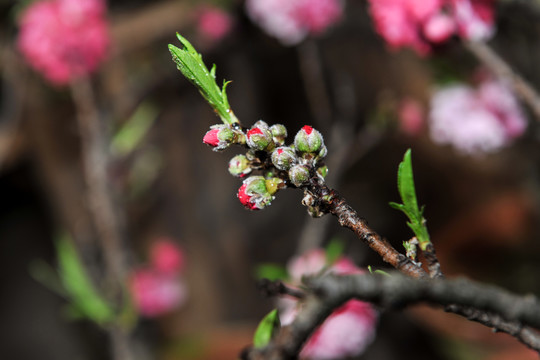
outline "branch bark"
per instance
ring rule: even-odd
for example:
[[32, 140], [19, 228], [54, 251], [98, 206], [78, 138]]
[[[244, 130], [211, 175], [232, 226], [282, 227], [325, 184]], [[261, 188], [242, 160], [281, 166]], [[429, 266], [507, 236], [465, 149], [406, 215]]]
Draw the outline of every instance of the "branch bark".
[[519, 296], [493, 286], [481, 284], [461, 278], [451, 280], [437, 279], [416, 279], [393, 272], [390, 276], [365, 274], [344, 276], [330, 275], [318, 278], [310, 278], [306, 284], [312, 293], [306, 299], [303, 309], [292, 324], [282, 329], [271, 344], [263, 349], [253, 349], [246, 354], [246, 359], [254, 360], [269, 359], [276, 360], [295, 359], [301, 348], [314, 329], [321, 324], [332, 311], [350, 299], [368, 301], [387, 309], [397, 309], [422, 302], [437, 306], [447, 306], [445, 310], [461, 315], [490, 327], [496, 326], [495, 330], [509, 333], [534, 350], [540, 351], [540, 334], [526, 325], [540, 328], [540, 301], [531, 295]]
[[353, 208], [347, 203], [345, 199], [334, 190], [323, 184], [315, 181], [309, 186], [308, 191], [315, 195], [319, 206], [323, 211], [331, 214], [337, 217], [338, 221], [341, 226], [349, 229], [355, 233], [357, 237], [367, 244], [370, 248], [379, 254], [383, 260], [402, 272], [414, 278], [422, 278], [427, 277], [427, 273], [419, 266], [414, 263], [404, 255], [400, 253], [389, 243], [376, 232], [369, 227], [365, 219], [361, 218]]
[[[77, 118], [81, 140], [84, 174], [86, 185], [86, 197], [88, 202], [90, 213], [97, 231], [97, 243], [103, 253], [105, 265], [105, 287], [110, 299], [118, 303], [122, 301], [122, 291], [127, 275], [127, 269], [122, 245], [125, 236], [124, 223], [108, 174], [109, 158], [105, 136], [96, 107], [90, 82], [88, 78], [83, 77], [72, 82], [71, 87], [72, 94], [77, 110]], [[113, 324], [107, 329], [111, 342], [113, 358], [117, 360], [129, 360], [133, 359], [130, 347], [129, 332]]]
[[484, 42], [464, 41], [464, 46], [486, 66], [500, 78], [508, 83], [518, 95], [530, 108], [538, 120], [540, 120], [540, 96], [534, 88], [511, 68], [503, 59]]

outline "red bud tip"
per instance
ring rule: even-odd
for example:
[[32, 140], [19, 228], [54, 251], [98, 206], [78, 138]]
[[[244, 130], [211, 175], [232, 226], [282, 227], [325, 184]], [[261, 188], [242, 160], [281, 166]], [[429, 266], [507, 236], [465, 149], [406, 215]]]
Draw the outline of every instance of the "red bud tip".
[[283, 149], [278, 149], [277, 152], [278, 155], [281, 155], [283, 153]]
[[218, 132], [220, 131], [217, 129], [213, 129], [209, 131], [208, 131], [203, 138], [203, 143], [204, 143], [211, 146], [216, 147], [219, 145]]
[[302, 127], [302, 130], [308, 135], [310, 135], [312, 133], [313, 129], [311, 126], [307, 125], [306, 125]]
[[248, 139], [252, 136], [251, 135], [257, 134], [262, 135], [263, 133], [261, 129], [258, 128], [254, 128], [250, 130], [247, 133], [247, 137]]

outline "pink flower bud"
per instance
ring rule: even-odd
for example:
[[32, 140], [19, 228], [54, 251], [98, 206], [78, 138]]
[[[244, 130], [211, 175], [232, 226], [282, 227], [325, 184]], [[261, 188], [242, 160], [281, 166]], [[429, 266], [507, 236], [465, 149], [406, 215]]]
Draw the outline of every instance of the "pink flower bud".
[[[377, 314], [371, 304], [356, 300], [350, 300], [335, 310], [309, 338], [300, 353], [300, 359], [338, 359], [355, 357], [362, 353], [374, 338], [377, 319]], [[327, 265], [326, 252], [322, 249], [313, 249], [300, 256], [293, 258], [288, 265], [289, 274], [295, 285], [299, 284], [303, 276], [318, 276], [325, 270], [337, 274], [355, 274], [364, 272], [360, 268], [356, 267], [352, 261], [345, 257], [341, 257], [331, 266]], [[287, 297], [279, 300], [280, 318], [282, 325], [288, 325], [295, 319], [302, 304], [298, 300]]]
[[251, 201], [252, 196], [251, 196], [246, 193], [246, 189], [247, 185], [243, 183], [239, 189], [237, 196], [242, 205], [251, 210], [259, 210], [259, 209], [255, 203]]
[[217, 147], [218, 146], [220, 142], [217, 135], [218, 135], [219, 131], [218, 129], [213, 129], [209, 131], [208, 131], [203, 138], [203, 142], [208, 145], [215, 147]]
[[237, 195], [239, 200], [247, 209], [254, 210], [260, 210], [269, 205], [274, 198], [273, 193], [270, 192], [267, 187], [267, 180], [262, 176], [251, 176], [245, 180], [239, 190]]
[[313, 359], [339, 359], [355, 357], [362, 353], [373, 340], [375, 336], [375, 327], [377, 319], [376, 313], [371, 305], [368, 303], [357, 300], [350, 300], [334, 311], [311, 336], [304, 346], [300, 354], [300, 358]]
[[161, 238], [152, 245], [150, 252], [151, 265], [158, 271], [164, 274], [170, 274], [172, 275], [177, 274], [183, 270], [184, 264], [184, 254], [174, 242], [166, 238]]
[[142, 315], [148, 317], [156, 317], [171, 311], [184, 303], [187, 298], [187, 291], [184, 284], [175, 276], [168, 274], [163, 274], [150, 269], [137, 269], [131, 276], [129, 285], [136, 306]]
[[206, 6], [201, 8], [198, 15], [197, 24], [198, 31], [205, 37], [213, 41], [218, 41], [224, 38], [228, 34], [230, 33], [233, 24], [232, 19], [228, 13], [216, 7]]
[[238, 139], [243, 134], [237, 134], [230, 126], [226, 125], [213, 125], [203, 138], [203, 143], [204, 143], [213, 147], [215, 151], [223, 150], [228, 147], [235, 142], [239, 142]]
[[421, 132], [424, 122], [424, 112], [421, 105], [417, 100], [410, 98], [406, 98], [399, 104], [398, 113], [399, 126], [401, 131], [408, 135], [412, 136], [416, 136]]

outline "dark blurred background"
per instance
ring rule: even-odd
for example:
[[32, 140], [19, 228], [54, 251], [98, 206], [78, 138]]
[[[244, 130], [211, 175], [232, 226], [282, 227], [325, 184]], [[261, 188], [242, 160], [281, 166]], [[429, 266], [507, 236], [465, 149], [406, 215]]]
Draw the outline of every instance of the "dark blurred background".
[[[302, 193], [291, 190], [281, 191], [270, 207], [260, 212], [246, 212], [235, 197], [240, 182], [227, 173], [227, 162], [239, 149], [232, 148], [218, 154], [202, 143], [204, 133], [219, 120], [194, 88], [175, 68], [166, 45], [176, 42], [176, 30], [188, 38], [203, 55], [207, 64], [216, 63], [218, 77], [234, 81], [228, 89], [230, 104], [245, 127], [259, 120], [285, 124], [290, 131], [288, 142], [302, 125], [311, 124], [325, 134], [329, 152], [329, 185], [336, 188], [370, 225], [399, 249], [401, 242], [412, 237], [403, 215], [387, 206], [389, 201], [397, 201], [396, 168], [406, 149], [412, 147], [415, 181], [420, 204], [426, 204], [425, 217], [444, 270], [448, 276], [460, 275], [499, 285], [516, 292], [540, 294], [539, 189], [540, 154], [538, 144], [540, 135], [536, 119], [531, 114], [528, 132], [511, 146], [494, 154], [475, 157], [459, 154], [453, 148], [433, 144], [425, 130], [412, 137], [400, 131], [394, 110], [399, 99], [412, 96], [426, 106], [434, 83], [449, 77], [466, 80], [478, 65], [456, 40], [439, 49], [432, 58], [421, 58], [409, 51], [390, 52], [374, 32], [364, 1], [347, 1], [344, 21], [324, 35], [295, 47], [284, 47], [249, 21], [239, 0], [222, 3], [235, 21], [232, 31], [218, 42], [208, 41], [197, 32], [194, 14], [198, 1], [108, 1], [113, 40], [111, 55], [93, 79], [100, 111], [112, 134], [143, 105], [153, 110], [155, 121], [134, 154], [114, 162], [110, 172], [122, 194], [121, 202], [127, 216], [131, 263], [144, 261], [149, 243], [158, 236], [171, 236], [186, 252], [189, 301], [172, 314], [153, 320], [141, 320], [135, 332], [141, 358], [166, 359], [233, 359], [249, 342], [258, 322], [274, 305], [257, 292], [254, 271], [258, 263], [283, 263], [303, 249], [326, 244], [332, 237], [345, 241], [347, 254], [360, 266], [386, 267], [379, 258], [332, 219], [310, 219], [300, 203]], [[84, 321], [66, 321], [63, 310], [66, 302], [29, 276], [29, 267], [37, 258], [55, 264], [54, 239], [61, 228], [91, 237], [93, 231], [83, 196], [84, 186], [74, 105], [66, 89], [50, 87], [40, 76], [25, 66], [13, 44], [17, 33], [14, 17], [22, 2], [5, 0], [0, 3], [2, 65], [0, 103], [0, 359], [106, 359], [109, 355], [106, 336], [95, 325]], [[409, 310], [381, 314], [376, 340], [360, 359], [527, 359], [533, 356], [510, 337], [437, 310], [419, 306]], [[536, 88], [540, 88], [540, 12], [537, 6], [520, 1], [498, 2], [497, 34], [491, 45]], [[328, 106], [309, 103], [310, 60], [322, 68], [317, 88], [327, 94]]]

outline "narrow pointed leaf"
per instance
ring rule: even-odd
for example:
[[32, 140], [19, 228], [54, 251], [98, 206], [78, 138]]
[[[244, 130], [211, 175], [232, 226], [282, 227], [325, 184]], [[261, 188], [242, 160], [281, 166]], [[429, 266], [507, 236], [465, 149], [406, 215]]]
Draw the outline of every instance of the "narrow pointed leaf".
[[255, 348], [261, 348], [266, 346], [271, 340], [273, 336], [280, 327], [279, 315], [277, 309], [274, 309], [262, 319], [257, 328], [253, 340], [253, 344]]
[[112, 320], [114, 316], [114, 312], [105, 300], [102, 299], [95, 289], [87, 273], [78, 256], [75, 248], [68, 238], [62, 237], [57, 242], [57, 253], [58, 257], [60, 278], [64, 287], [74, 306], [86, 317], [94, 321], [99, 324], [103, 324]]
[[224, 123], [229, 125], [239, 122], [231, 110], [225, 92], [225, 85], [222, 90], [217, 84], [215, 79], [216, 69], [215, 64], [210, 71], [204, 63], [201, 55], [195, 49], [190, 42], [179, 34], [176, 35], [184, 48], [179, 48], [169, 43], [169, 50], [175, 63], [184, 76], [197, 87], [202, 95], [221, 118]]

